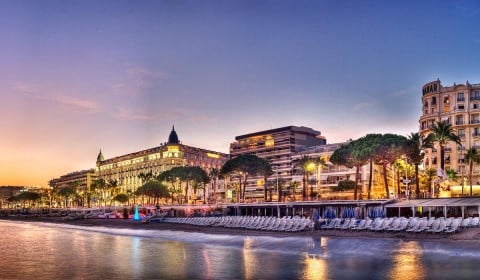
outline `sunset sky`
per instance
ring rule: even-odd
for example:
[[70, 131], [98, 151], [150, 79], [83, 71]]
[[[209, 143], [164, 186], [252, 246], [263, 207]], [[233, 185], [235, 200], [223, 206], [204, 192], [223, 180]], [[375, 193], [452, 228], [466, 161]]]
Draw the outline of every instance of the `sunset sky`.
[[235, 136], [257, 131], [289, 125], [308, 126], [320, 131], [332, 143], [358, 138], [370, 132], [390, 132], [405, 135], [418, 130], [418, 119], [421, 113], [421, 86], [439, 78], [446, 87], [459, 82], [480, 83], [480, 5], [475, 1], [172, 1], [48, 1], [0, 1], [0, 129], [0, 185], [47, 186], [50, 179], [75, 171], [94, 167], [99, 148], [107, 158], [157, 146], [166, 141], [173, 124], [183, 144], [227, 153]]

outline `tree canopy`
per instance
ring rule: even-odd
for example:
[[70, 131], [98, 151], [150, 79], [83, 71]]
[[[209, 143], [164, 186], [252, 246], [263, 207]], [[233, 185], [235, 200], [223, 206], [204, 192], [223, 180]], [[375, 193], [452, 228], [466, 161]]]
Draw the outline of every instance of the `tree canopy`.
[[245, 189], [247, 182], [249, 176], [256, 176], [261, 175], [265, 176], [272, 173], [270, 163], [264, 159], [252, 154], [244, 154], [246, 155], [241, 155], [227, 161], [222, 167], [219, 173], [224, 176], [234, 176], [238, 178], [240, 183], [240, 199], [244, 199], [245, 195]]

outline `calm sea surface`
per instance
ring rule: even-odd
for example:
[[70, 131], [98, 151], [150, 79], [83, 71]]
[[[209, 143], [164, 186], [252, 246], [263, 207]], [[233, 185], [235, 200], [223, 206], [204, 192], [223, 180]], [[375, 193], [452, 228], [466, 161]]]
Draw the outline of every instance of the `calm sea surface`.
[[283, 238], [218, 235], [165, 231], [118, 229], [37, 223], [0, 221], [0, 279], [410, 279], [480, 279], [480, 242], [425, 242], [392, 240], [313, 238], [303, 237]]

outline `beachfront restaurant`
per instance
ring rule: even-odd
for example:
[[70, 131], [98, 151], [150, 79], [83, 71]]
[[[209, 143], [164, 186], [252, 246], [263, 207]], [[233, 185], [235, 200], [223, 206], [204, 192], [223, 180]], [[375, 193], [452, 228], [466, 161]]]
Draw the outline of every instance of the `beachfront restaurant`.
[[464, 218], [469, 217], [479, 217], [480, 209], [480, 197], [467, 197], [463, 198], [443, 198], [421, 199], [413, 199], [398, 201], [385, 205], [387, 217], [433, 217], [460, 217]]
[[385, 215], [385, 205], [391, 202], [391, 200], [326, 200], [324, 201], [309, 201], [299, 202], [277, 203], [241, 203], [225, 205], [227, 215], [236, 216], [274, 216], [278, 217], [291, 216], [308, 217], [314, 220], [322, 219], [343, 218], [358, 218], [362, 219], [367, 217], [379, 217]]

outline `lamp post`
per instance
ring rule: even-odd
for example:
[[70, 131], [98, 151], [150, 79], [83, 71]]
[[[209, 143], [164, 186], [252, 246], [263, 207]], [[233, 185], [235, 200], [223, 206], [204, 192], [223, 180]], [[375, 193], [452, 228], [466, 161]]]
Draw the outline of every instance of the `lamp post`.
[[321, 166], [319, 163], [317, 166], [317, 201], [320, 193], [321, 181]]
[[408, 201], [410, 197], [410, 195], [409, 185], [410, 181], [408, 175], [408, 170], [409, 168], [408, 163], [406, 158], [405, 161], [405, 166], [406, 176], [405, 176], [406, 178], [403, 182], [405, 183], [406, 191], [406, 197]]
[[275, 167], [276, 179], [276, 183], [277, 199], [278, 203], [280, 200], [281, 195], [280, 194], [281, 190], [279, 188], [279, 181], [278, 166]]

